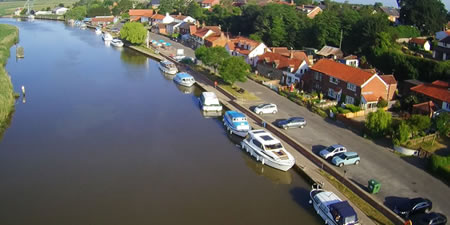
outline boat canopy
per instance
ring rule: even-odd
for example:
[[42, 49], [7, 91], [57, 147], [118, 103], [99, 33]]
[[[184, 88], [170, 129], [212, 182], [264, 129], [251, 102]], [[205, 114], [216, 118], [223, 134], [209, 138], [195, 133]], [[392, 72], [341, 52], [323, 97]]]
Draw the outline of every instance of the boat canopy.
[[332, 204], [329, 206], [331, 214], [332, 214], [336, 222], [340, 225], [348, 224], [350, 223], [357, 222], [358, 220], [356, 212], [354, 210], [348, 202], [349, 201], [343, 201]]
[[179, 74], [175, 75], [181, 79], [186, 78], [194, 78], [192, 76], [187, 73], [181, 72], [182, 73], [177, 73]]

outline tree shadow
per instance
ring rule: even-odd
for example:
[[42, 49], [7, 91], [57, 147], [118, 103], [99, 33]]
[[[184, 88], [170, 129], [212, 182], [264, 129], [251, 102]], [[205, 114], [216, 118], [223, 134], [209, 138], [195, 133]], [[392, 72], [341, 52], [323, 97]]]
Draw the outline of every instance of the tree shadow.
[[319, 145], [313, 145], [311, 149], [314, 154], [319, 155], [319, 152], [324, 149], [328, 147], [327, 146]]
[[427, 170], [426, 169], [428, 165], [428, 159], [424, 158], [420, 158], [416, 156], [402, 156], [401, 159], [410, 164], [420, 169], [425, 170]]
[[405, 204], [409, 201], [409, 198], [404, 197], [392, 196], [387, 196], [386, 198], [385, 196], [385, 201], [383, 203], [385, 206], [392, 210], [397, 206]]

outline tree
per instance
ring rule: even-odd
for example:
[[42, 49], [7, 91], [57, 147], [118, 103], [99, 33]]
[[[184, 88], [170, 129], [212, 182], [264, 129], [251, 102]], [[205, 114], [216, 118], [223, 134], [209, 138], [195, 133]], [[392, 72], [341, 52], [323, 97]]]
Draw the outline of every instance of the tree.
[[63, 3], [59, 3], [58, 6], [60, 7], [64, 7], [64, 4]]
[[444, 136], [449, 135], [450, 131], [450, 113], [446, 112], [443, 112], [439, 114], [439, 115], [436, 119], [436, 127], [440, 135]]
[[71, 9], [65, 14], [65, 18], [67, 19], [82, 20], [86, 17], [87, 13], [86, 6], [78, 6]]
[[379, 108], [383, 108], [388, 106], [388, 102], [385, 100], [381, 98], [380, 98], [377, 104], [378, 109]]
[[125, 24], [124, 25], [120, 31], [120, 38], [128, 41], [132, 43], [133, 44], [140, 44], [144, 43], [145, 40], [147, 35], [147, 31], [144, 26], [143, 24], [136, 22], [129, 22]]
[[115, 8], [117, 8], [118, 9], [120, 13], [119, 14], [126, 12], [127, 12], [131, 9], [133, 8], [133, 2], [129, 0], [120, 0]]
[[219, 66], [225, 59], [230, 57], [230, 56], [226, 49], [222, 47], [213, 47], [209, 48], [206, 48], [205, 54], [203, 55], [201, 59], [202, 61], [205, 65], [213, 67], [215, 71], [216, 71]]
[[204, 17], [203, 10], [200, 6], [196, 1], [191, 1], [188, 6], [186, 10], [186, 15], [188, 15], [196, 19], [197, 20], [202, 20]]
[[422, 33], [422, 34], [429, 35], [442, 29], [444, 25], [447, 21], [446, 18], [447, 12], [443, 3], [439, 0], [397, 0], [400, 8], [400, 20], [403, 24], [416, 26]]
[[368, 114], [367, 120], [365, 125], [368, 130], [373, 137], [379, 137], [386, 134], [391, 124], [391, 114], [379, 108], [376, 112], [372, 112]]
[[272, 22], [272, 24], [271, 28], [269, 32], [269, 42], [271, 46], [280, 46], [285, 43], [285, 39], [287, 35], [284, 26], [283, 21], [281, 17], [275, 17]]
[[174, 11], [174, 7], [175, 3], [176, 0], [161, 0], [160, 3], [158, 10], [159, 9], [158, 13], [163, 14], [168, 13], [172, 13]]
[[203, 61], [204, 56], [208, 53], [205, 53], [209, 50], [208, 49], [207, 47], [202, 45], [203, 46], [198, 47], [195, 51], [195, 57], [200, 60]]
[[409, 139], [411, 131], [410, 132], [410, 128], [408, 125], [405, 121], [401, 121], [397, 128], [395, 130], [393, 134], [393, 143], [396, 145], [400, 145], [404, 143]]
[[111, 12], [108, 7], [101, 5], [95, 5], [95, 6], [88, 9], [87, 11], [87, 15], [88, 17], [103, 16], [107, 16], [111, 15]]
[[233, 57], [229, 57], [223, 61], [219, 68], [219, 73], [225, 82], [230, 83], [228, 84], [233, 85], [236, 81], [245, 82], [250, 71], [250, 66], [246, 63], [242, 57], [232, 56]]
[[430, 128], [431, 124], [431, 120], [428, 116], [416, 114], [413, 114], [407, 121], [408, 123], [411, 128], [412, 134], [415, 136], [419, 135], [423, 135], [426, 130]]

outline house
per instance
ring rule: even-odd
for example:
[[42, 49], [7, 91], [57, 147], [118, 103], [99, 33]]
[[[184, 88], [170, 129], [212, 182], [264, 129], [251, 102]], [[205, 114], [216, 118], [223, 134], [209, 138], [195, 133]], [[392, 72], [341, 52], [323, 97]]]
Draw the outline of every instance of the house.
[[113, 16], [96, 16], [96, 17], [91, 19], [91, 24], [94, 26], [100, 25], [104, 26], [110, 24], [116, 23], [118, 19]]
[[179, 26], [179, 32], [181, 35], [185, 35], [187, 34], [191, 35], [197, 31], [197, 28], [195, 24], [194, 23], [184, 22]]
[[295, 4], [293, 0], [291, 0], [288, 2], [287, 2], [283, 0], [278, 0], [280, 1], [275, 1], [272, 3], [284, 5], [295, 6]]
[[159, 14], [155, 14], [150, 18], [152, 26], [160, 23], [167, 24], [171, 23], [175, 21], [175, 18], [174, 18], [167, 13], [164, 15]]
[[63, 7], [57, 7], [53, 9], [52, 12], [54, 14], [59, 15], [63, 15], [70, 9]]
[[35, 14], [36, 16], [41, 15], [51, 15], [52, 13], [52, 11], [39, 11], [35, 12]]
[[412, 38], [409, 40], [409, 44], [423, 50], [430, 51], [431, 47], [430, 43], [427, 39], [421, 38]]
[[450, 111], [450, 87], [448, 82], [440, 81], [441, 80], [437, 80], [429, 84], [427, 83], [421, 84], [411, 88], [411, 91], [428, 100], [431, 101], [442, 109], [446, 111]]
[[233, 56], [243, 56], [248, 65], [255, 67], [257, 63], [257, 56], [263, 54], [267, 51], [271, 51], [270, 50], [264, 43], [256, 41], [240, 36], [237, 37], [230, 40], [229, 40], [225, 46], [226, 50]]
[[166, 25], [167, 24], [159, 23], [161, 24], [157, 24], [152, 27], [153, 28], [153, 32], [161, 34], [167, 34]]
[[450, 36], [450, 30], [445, 30], [447, 31], [442, 31], [436, 32], [435, 36], [436, 40], [440, 41], [441, 40], [448, 36]]
[[220, 35], [222, 31], [220, 26], [203, 26], [199, 29], [198, 29], [191, 35], [190, 44], [194, 49], [200, 46], [205, 45], [205, 39], [210, 36], [213, 35]]
[[304, 52], [296, 51], [296, 55], [292, 49], [288, 55], [279, 52], [265, 52], [264, 54], [257, 56], [257, 66], [256, 66], [258, 73], [270, 79], [275, 80], [280, 80], [280, 84], [288, 85], [295, 84], [299, 84], [302, 76], [308, 71], [309, 65], [308, 58]]
[[176, 34], [174, 33], [179, 33], [179, 26], [184, 22], [171, 22], [173, 23], [166, 24], [166, 33], [169, 35]]
[[434, 101], [428, 101], [426, 102], [415, 104], [412, 106], [412, 114], [420, 114], [429, 116], [431, 118], [435, 112], [439, 110], [439, 108], [432, 102]]
[[179, 23], [183, 22], [194, 23], [197, 21], [195, 19], [189, 16], [182, 15], [180, 12], [178, 15], [172, 15], [170, 16], [174, 18], [174, 22], [179, 22]]
[[315, 16], [322, 12], [322, 10], [319, 6], [309, 5], [300, 5], [302, 6], [297, 6], [296, 9], [304, 14], [306, 14], [307, 17], [311, 19], [314, 19]]
[[316, 55], [320, 58], [330, 58], [335, 60], [338, 59], [342, 58], [344, 54], [343, 53], [341, 49], [339, 48], [334, 47], [330, 46], [324, 46], [322, 49], [317, 52], [316, 51]]
[[[315, 91], [323, 93], [327, 97], [338, 101], [342, 101], [347, 104], [352, 104], [359, 105], [364, 109], [374, 109], [380, 99], [391, 100], [388, 92], [389, 86], [382, 78], [375, 73], [367, 72], [361, 69], [350, 66], [327, 59], [321, 59], [310, 68], [309, 72], [302, 76], [302, 80], [304, 83], [304, 89], [308, 91]], [[396, 90], [389, 90], [394, 92]]]
[[151, 17], [153, 16], [153, 10], [149, 9], [130, 9], [129, 11], [130, 21], [136, 21], [145, 22], [149, 22]]
[[380, 78], [386, 83], [388, 87], [387, 92], [387, 98], [388, 100], [392, 100], [397, 89], [397, 82], [394, 76], [392, 75], [380, 75]]
[[439, 41], [437, 46], [433, 49], [433, 58], [437, 59], [438, 60], [450, 60], [450, 36], [447, 36], [447, 37]]
[[380, 7], [379, 7], [381, 11], [388, 15], [388, 20], [394, 23], [397, 23], [399, 18], [399, 9], [392, 7], [386, 7], [382, 6]]
[[229, 39], [230, 38], [226, 37], [224, 32], [220, 32], [220, 34], [214, 33], [214, 34], [207, 37], [204, 41], [205, 46], [208, 47], [217, 47], [215, 46], [223, 47], [225, 46]]
[[216, 5], [220, 4], [220, 0], [205, 0], [201, 1], [200, 5], [202, 8], [209, 9], [213, 7], [215, 5]]
[[23, 9], [22, 8], [18, 8], [14, 11], [14, 15], [17, 16], [19, 16], [21, 13]]
[[160, 5], [160, 0], [151, 0], [150, 4], [152, 8], [153, 9], [157, 9]]
[[359, 61], [357, 56], [353, 55], [349, 55], [345, 57], [338, 60], [341, 63], [358, 68], [359, 66]]

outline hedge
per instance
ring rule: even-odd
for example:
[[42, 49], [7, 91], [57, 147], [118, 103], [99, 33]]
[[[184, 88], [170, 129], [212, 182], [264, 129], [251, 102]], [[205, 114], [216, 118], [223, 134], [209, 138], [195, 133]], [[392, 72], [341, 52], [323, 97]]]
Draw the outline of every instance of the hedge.
[[354, 104], [348, 104], [344, 106], [352, 112], [357, 112], [361, 111], [361, 108], [358, 106], [352, 105]]
[[441, 176], [448, 181], [450, 181], [450, 155], [446, 156], [440, 156], [436, 154], [433, 154], [430, 160], [430, 170], [437, 175]]

